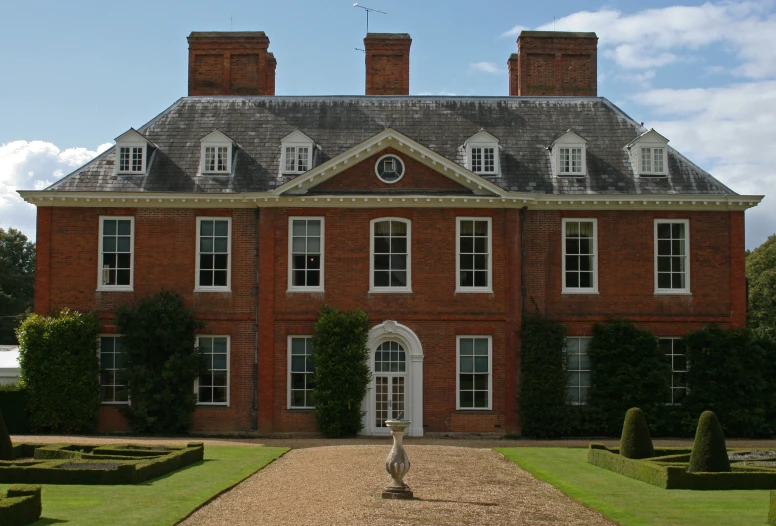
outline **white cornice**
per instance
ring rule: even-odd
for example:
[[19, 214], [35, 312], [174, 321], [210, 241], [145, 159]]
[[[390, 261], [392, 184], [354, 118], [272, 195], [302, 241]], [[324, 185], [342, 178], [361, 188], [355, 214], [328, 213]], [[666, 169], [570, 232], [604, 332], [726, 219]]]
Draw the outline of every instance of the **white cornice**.
[[573, 195], [552, 195], [521, 193], [506, 193], [502, 196], [476, 195], [368, 195], [362, 194], [340, 195], [279, 195], [271, 192], [257, 193], [214, 194], [123, 192], [73, 192], [28, 190], [18, 192], [26, 202], [41, 207], [200, 208], [252, 208], [256, 207], [333, 208], [395, 208], [399, 207], [420, 208], [527, 208], [533, 210], [655, 210], [704, 211], [745, 210], [758, 205], [764, 196], [724, 195], [608, 195], [595, 194]]
[[274, 194], [304, 194], [310, 189], [387, 148], [391, 147], [424, 164], [442, 175], [446, 176], [479, 195], [493, 195], [500, 197], [507, 194], [502, 188], [391, 128], [381, 132], [328, 161], [280, 186], [273, 191]]

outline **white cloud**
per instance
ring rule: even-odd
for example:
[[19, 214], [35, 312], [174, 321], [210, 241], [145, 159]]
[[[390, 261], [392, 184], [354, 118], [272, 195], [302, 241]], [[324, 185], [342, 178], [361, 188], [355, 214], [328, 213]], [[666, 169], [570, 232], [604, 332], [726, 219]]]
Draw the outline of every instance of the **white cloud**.
[[514, 37], [519, 35], [521, 31], [529, 29], [530, 28], [520, 25], [515, 25], [515, 26], [501, 34], [500, 36], [501, 38], [510, 37]]
[[713, 88], [699, 88], [679, 90], [663, 89], [646, 91], [633, 96], [634, 102], [648, 106], [661, 119], [647, 124], [671, 140], [670, 144], [738, 193], [767, 196], [760, 205], [747, 213], [747, 246], [751, 248], [758, 245], [776, 231], [776, 162], [776, 150], [773, 146], [773, 138], [776, 134], [776, 81], [758, 81]]
[[58, 179], [112, 146], [110, 143], [103, 144], [92, 150], [85, 148], [72, 148], [61, 150], [54, 144], [42, 141], [28, 141], [20, 140], [0, 145], [0, 225], [4, 228], [12, 227], [21, 229], [30, 239], [34, 238], [35, 228], [35, 207], [24, 202], [16, 191], [22, 189], [43, 189]]
[[473, 71], [477, 71], [492, 74], [502, 74], [502, 69], [494, 63], [490, 62], [477, 62], [469, 65], [469, 69]]
[[647, 88], [650, 86], [650, 82], [655, 78], [656, 74], [655, 70], [653, 69], [638, 73], [618, 74], [616, 78], [627, 81], [640, 86]]
[[[767, 12], [773, 1], [766, 0], [709, 2], [696, 6], [675, 6], [643, 10], [629, 15], [617, 10], [605, 8], [598, 11], [580, 11], [541, 26], [538, 30], [577, 31], [595, 31], [599, 37], [599, 46], [603, 55], [614, 60], [619, 67], [630, 69], [649, 69], [687, 60], [687, 51], [697, 51], [705, 47], [714, 46], [718, 49], [731, 51], [741, 64], [731, 72], [737, 75], [755, 79], [761, 79], [776, 74], [776, 15]], [[500, 36], [513, 36], [519, 34], [523, 27], [517, 25]]]

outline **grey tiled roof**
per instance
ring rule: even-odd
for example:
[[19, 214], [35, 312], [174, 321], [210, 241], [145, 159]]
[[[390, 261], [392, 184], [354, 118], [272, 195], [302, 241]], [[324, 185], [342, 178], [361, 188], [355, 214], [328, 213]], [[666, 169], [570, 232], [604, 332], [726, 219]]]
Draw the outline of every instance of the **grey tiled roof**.
[[[464, 164], [463, 143], [482, 128], [500, 139], [501, 176], [488, 179], [509, 191], [553, 194], [735, 194], [727, 187], [669, 147], [669, 176], [664, 178], [635, 177], [625, 146], [646, 130], [606, 99], [558, 97], [344, 97], [185, 97], [139, 130], [156, 145], [147, 176], [114, 176], [115, 149], [111, 149], [53, 185], [48, 190], [75, 191], [220, 192], [268, 192], [291, 178], [278, 178], [281, 138], [298, 128], [316, 142], [315, 164], [321, 164], [389, 127], [400, 132], [453, 161]], [[587, 177], [575, 179], [552, 177], [548, 144], [571, 127], [587, 140]], [[234, 176], [198, 176], [200, 139], [217, 128], [238, 143]]]

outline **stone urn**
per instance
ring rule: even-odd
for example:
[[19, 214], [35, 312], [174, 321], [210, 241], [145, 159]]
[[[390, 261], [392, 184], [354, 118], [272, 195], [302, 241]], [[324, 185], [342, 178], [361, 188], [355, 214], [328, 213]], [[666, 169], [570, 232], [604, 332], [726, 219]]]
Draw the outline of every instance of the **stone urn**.
[[381, 497], [388, 499], [413, 499], [413, 493], [407, 484], [403, 482], [403, 478], [409, 470], [411, 465], [403, 446], [403, 437], [407, 428], [411, 425], [411, 421], [407, 420], [386, 420], [386, 426], [391, 429], [393, 440], [393, 445], [386, 460], [386, 470], [393, 479], [393, 483], [385, 487]]

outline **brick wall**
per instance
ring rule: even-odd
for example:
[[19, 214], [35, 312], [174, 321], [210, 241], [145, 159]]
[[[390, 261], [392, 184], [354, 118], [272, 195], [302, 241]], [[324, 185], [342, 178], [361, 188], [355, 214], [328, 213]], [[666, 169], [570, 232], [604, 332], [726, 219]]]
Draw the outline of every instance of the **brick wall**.
[[[518, 55], [509, 58], [510, 74], [510, 96], [597, 96], [597, 38], [594, 33], [579, 33], [523, 31], [517, 39]], [[517, 61], [516, 68], [513, 62]]]
[[369, 33], [364, 40], [366, 75], [365, 95], [409, 95], [409, 66], [411, 39], [408, 34], [387, 34]]
[[[405, 155], [392, 148], [386, 148], [352, 167], [319, 184], [311, 189], [309, 193], [356, 193], [382, 191], [451, 192], [472, 193], [472, 191], [446, 176], [418, 161]], [[375, 170], [375, 165], [379, 158], [388, 154], [392, 154], [402, 159], [405, 166], [405, 173], [403, 177], [394, 183], [388, 184], [381, 181], [377, 176]]]

